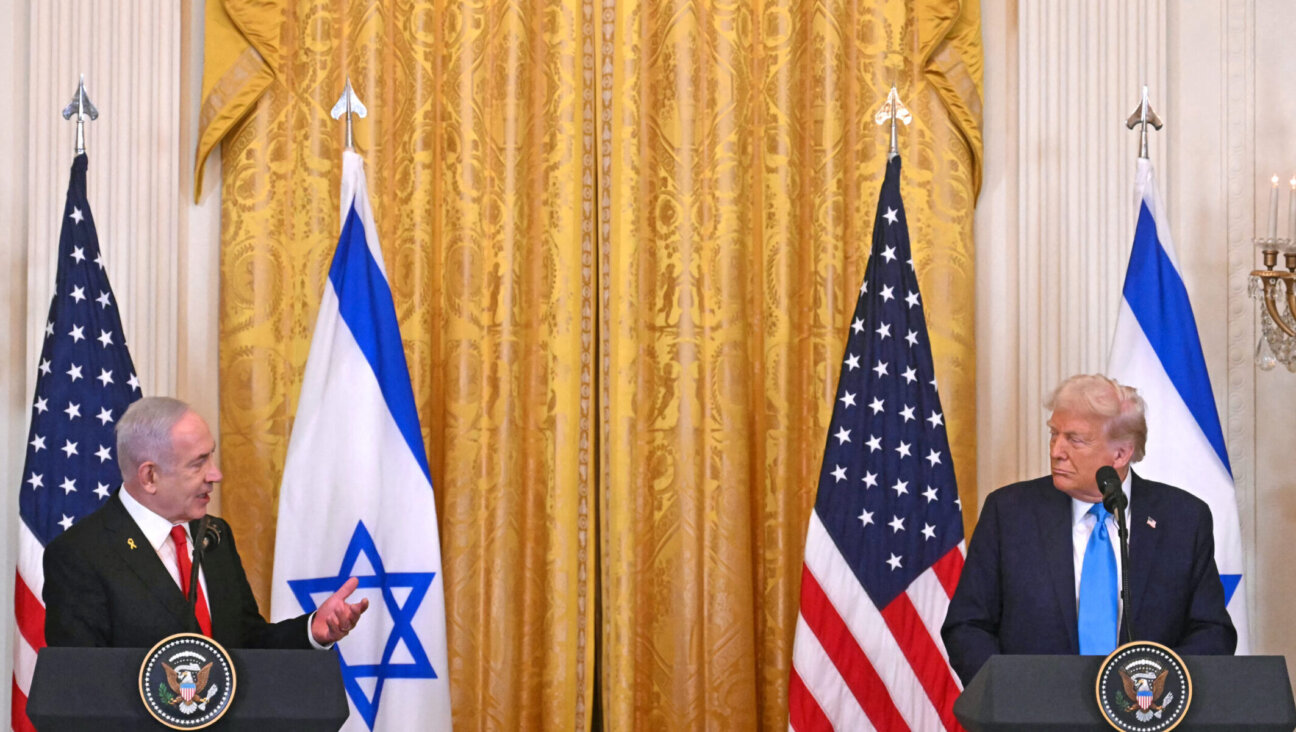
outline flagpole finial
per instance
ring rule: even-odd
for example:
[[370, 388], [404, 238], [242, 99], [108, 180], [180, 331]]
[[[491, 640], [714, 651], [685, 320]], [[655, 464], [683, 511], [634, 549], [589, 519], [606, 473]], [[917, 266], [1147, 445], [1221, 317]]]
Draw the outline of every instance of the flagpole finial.
[[353, 141], [353, 115], [362, 118], [367, 117], [367, 110], [354, 91], [348, 75], [341, 95], [330, 112], [333, 119], [338, 119], [345, 114], [346, 118], [346, 150], [354, 150]]
[[86, 92], [84, 80], [84, 74], [81, 73], [77, 89], [71, 101], [62, 111], [63, 119], [71, 119], [72, 115], [76, 115], [75, 154], [79, 155], [85, 152], [84, 126], [87, 118], [92, 121], [97, 119], [99, 115], [97, 108], [92, 104]]
[[898, 153], [897, 119], [907, 125], [911, 124], [912, 117], [909, 111], [901, 101], [896, 86], [893, 84], [887, 97], [882, 107], [875, 116], [875, 122], [879, 125], [890, 124], [890, 146], [888, 159], [894, 158]]
[[1148, 88], [1145, 84], [1142, 88], [1141, 98], [1138, 106], [1127, 120], [1127, 128], [1132, 129], [1141, 125], [1140, 138], [1140, 148], [1139, 159], [1148, 159], [1148, 125], [1158, 130], [1162, 129], [1163, 125], [1162, 121], [1152, 108], [1149, 101]]

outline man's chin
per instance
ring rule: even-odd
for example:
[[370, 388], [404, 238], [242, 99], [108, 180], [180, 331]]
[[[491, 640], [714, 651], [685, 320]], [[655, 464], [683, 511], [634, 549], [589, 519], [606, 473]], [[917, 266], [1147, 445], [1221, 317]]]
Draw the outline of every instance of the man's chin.
[[208, 512], [208, 505], [210, 502], [210, 497], [206, 497], [198, 500], [188, 513], [187, 520], [192, 521], [199, 520], [206, 516]]
[[1091, 503], [1101, 500], [1101, 493], [1094, 488], [1077, 484], [1071, 475], [1053, 473], [1053, 484], [1056, 489], [1072, 498]]

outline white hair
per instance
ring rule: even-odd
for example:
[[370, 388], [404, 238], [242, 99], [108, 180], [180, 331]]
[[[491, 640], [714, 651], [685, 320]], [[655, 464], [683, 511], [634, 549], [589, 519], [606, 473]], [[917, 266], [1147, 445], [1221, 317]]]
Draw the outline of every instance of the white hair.
[[191, 408], [185, 402], [167, 397], [144, 397], [131, 404], [116, 424], [116, 433], [118, 461], [124, 479], [129, 482], [143, 462], [154, 462], [166, 468], [170, 467], [174, 457], [171, 432], [175, 426]]

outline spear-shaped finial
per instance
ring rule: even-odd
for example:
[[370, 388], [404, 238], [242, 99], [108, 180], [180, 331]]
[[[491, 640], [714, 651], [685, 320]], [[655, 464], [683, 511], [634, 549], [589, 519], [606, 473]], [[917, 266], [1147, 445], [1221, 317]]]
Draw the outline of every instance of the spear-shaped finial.
[[339, 119], [344, 113], [346, 117], [346, 150], [353, 150], [353, 115], [362, 118], [367, 117], [367, 110], [353, 90], [348, 74], [343, 92], [330, 112], [333, 119]]
[[875, 122], [879, 125], [890, 124], [890, 147], [888, 159], [894, 158], [898, 153], [897, 119], [908, 126], [912, 121], [912, 117], [909, 111], [900, 100], [897, 89], [893, 83], [885, 102], [875, 116]]
[[1138, 106], [1127, 120], [1127, 127], [1132, 130], [1136, 126], [1141, 125], [1140, 138], [1140, 149], [1139, 158], [1148, 159], [1148, 125], [1158, 130], [1163, 127], [1162, 121], [1152, 108], [1149, 101], [1148, 88], [1145, 84], [1142, 88], [1141, 99]]
[[84, 126], [87, 116], [91, 121], [96, 120], [99, 115], [98, 111], [91, 102], [86, 92], [84, 81], [84, 74], [81, 73], [77, 89], [70, 103], [62, 110], [63, 119], [70, 119], [75, 113], [76, 117], [75, 154], [79, 155], [85, 152]]

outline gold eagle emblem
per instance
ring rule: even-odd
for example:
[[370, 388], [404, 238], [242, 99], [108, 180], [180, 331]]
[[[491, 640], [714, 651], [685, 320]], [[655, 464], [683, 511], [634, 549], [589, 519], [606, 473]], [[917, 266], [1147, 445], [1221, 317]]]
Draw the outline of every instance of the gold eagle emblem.
[[[1136, 698], [1140, 690], [1149, 690], [1149, 683], [1146, 678], [1134, 679], [1122, 668], [1119, 672], [1123, 684], [1125, 696], [1132, 702], [1124, 711], [1128, 713], [1140, 708]], [[1148, 708], [1155, 712], [1161, 711], [1163, 707], [1157, 704], [1162, 698], [1168, 674], [1168, 669], [1160, 672], [1150, 685], [1150, 689], [1152, 696], [1152, 702]]]
[[171, 706], [179, 704], [185, 706], [203, 704], [207, 703], [209, 697], [201, 697], [197, 695], [208, 686], [208, 679], [213, 663], [209, 662], [195, 673], [187, 669], [177, 670], [163, 661], [162, 665], [166, 673], [168, 686], [177, 695], [170, 701]]

